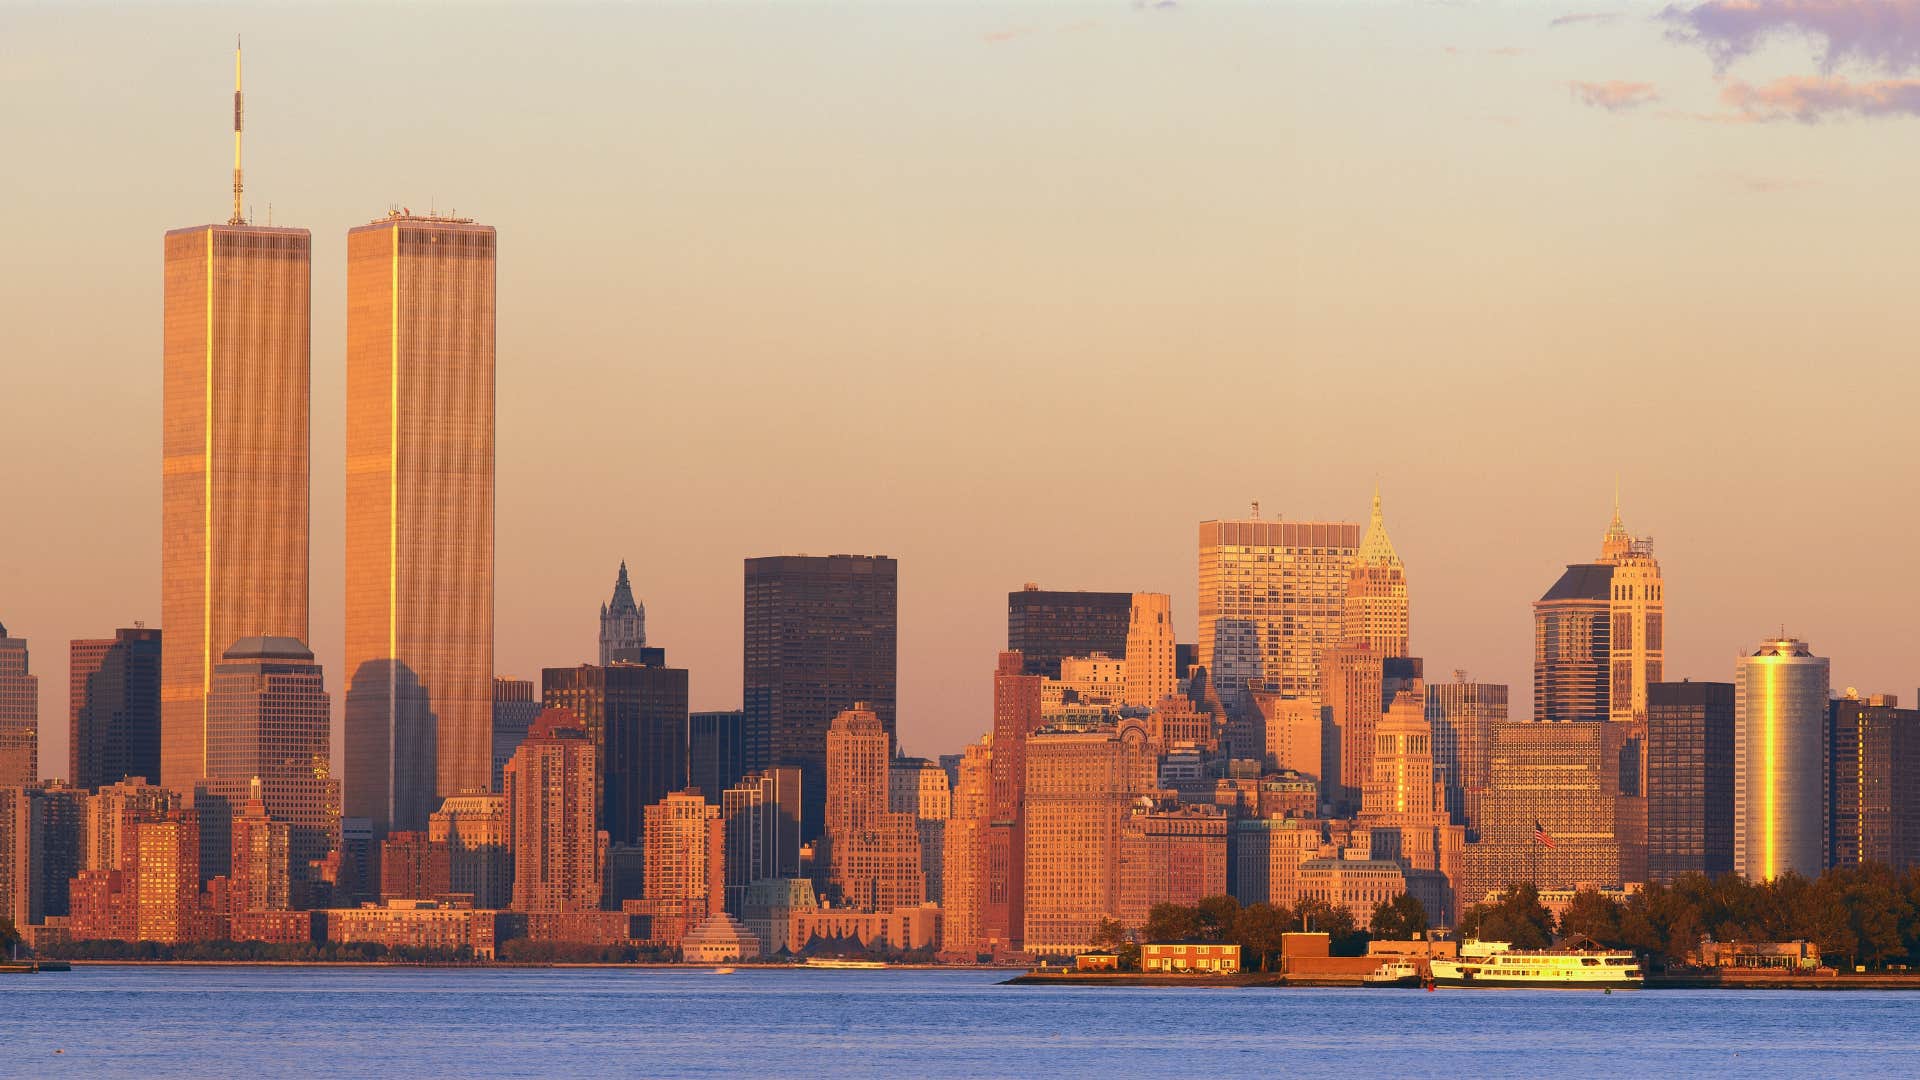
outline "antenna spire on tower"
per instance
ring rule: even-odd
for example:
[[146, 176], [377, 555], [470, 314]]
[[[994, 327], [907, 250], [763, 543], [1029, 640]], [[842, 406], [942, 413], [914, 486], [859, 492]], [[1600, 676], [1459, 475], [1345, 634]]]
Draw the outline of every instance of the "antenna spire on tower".
[[240, 36], [236, 34], [235, 67], [235, 81], [233, 119], [234, 151], [233, 174], [233, 209], [229, 225], [245, 225], [242, 203], [243, 190], [242, 157], [243, 100], [242, 89], [241, 44]]

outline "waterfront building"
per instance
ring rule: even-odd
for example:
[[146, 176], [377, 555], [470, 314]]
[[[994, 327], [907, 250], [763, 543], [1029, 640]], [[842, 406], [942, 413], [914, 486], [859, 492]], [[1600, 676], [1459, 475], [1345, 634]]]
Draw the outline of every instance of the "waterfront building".
[[1025, 822], [1027, 812], [1025, 752], [1030, 736], [1044, 724], [1042, 700], [1044, 675], [1026, 673], [1024, 654], [1013, 650], [999, 653], [994, 679], [994, 725], [991, 733], [990, 784], [985, 858], [986, 898], [981, 918], [983, 952], [1019, 951], [1025, 930], [1025, 873], [1027, 865]]
[[1199, 639], [1197, 659], [1230, 714], [1251, 708], [1251, 690], [1259, 689], [1295, 697], [1313, 696], [1321, 691], [1321, 654], [1341, 640], [1345, 622], [1346, 593], [1360, 539], [1358, 526], [1350, 523], [1266, 521], [1255, 515], [1250, 519], [1202, 522], [1199, 527]]
[[1119, 853], [1122, 825], [1133, 800], [1157, 789], [1153, 756], [1143, 724], [1128, 720], [1117, 729], [1044, 729], [1028, 737], [1025, 749], [1024, 949], [1032, 955], [1074, 954], [1091, 948], [1101, 920], [1115, 917], [1120, 910]]
[[1020, 590], [1008, 593], [1008, 623], [1007, 650], [1021, 654], [1024, 674], [1060, 679], [1062, 659], [1071, 656], [1088, 656], [1099, 653], [1112, 657], [1126, 657], [1130, 638], [1136, 593], [1045, 590], [1030, 582]]
[[420, 830], [445, 797], [487, 787], [491, 774], [494, 582], [495, 366], [496, 237], [494, 229], [465, 219], [396, 213], [349, 231], [347, 239], [346, 618], [346, 814], [370, 819], [377, 837], [393, 829]]
[[474, 907], [485, 909], [506, 908], [511, 900], [513, 873], [507, 804], [505, 795], [476, 792], [450, 796], [430, 818], [427, 836], [430, 843], [444, 847], [447, 857], [449, 893], [471, 895]]
[[113, 940], [118, 941], [138, 941], [136, 873], [132, 871], [87, 869], [77, 875], [71, 885], [69, 931], [71, 941]]
[[688, 717], [688, 786], [697, 789], [717, 805], [723, 793], [747, 775], [746, 718], [743, 710], [689, 712]]
[[826, 733], [834, 717], [857, 702], [867, 702], [890, 737], [895, 733], [898, 565], [894, 559], [883, 556], [834, 555], [826, 557], [784, 556], [746, 559], [743, 675], [750, 767], [797, 766], [803, 773], [803, 840], [812, 842], [824, 828]]
[[1770, 880], [1791, 870], [1811, 879], [1827, 868], [1829, 793], [1829, 660], [1813, 655], [1807, 643], [1784, 636], [1767, 640], [1737, 661], [1735, 677], [1735, 870], [1752, 881]]
[[889, 766], [892, 740], [876, 713], [862, 702], [836, 716], [827, 736], [827, 771], [826, 838], [828, 858], [828, 894], [837, 904], [867, 911], [884, 911], [917, 905], [927, 900], [917, 823], [913, 816], [890, 809]]
[[1340, 641], [1362, 643], [1384, 658], [1410, 656], [1408, 588], [1403, 563], [1386, 531], [1379, 492], [1376, 486], [1369, 523], [1352, 563], [1346, 586]]
[[600, 827], [608, 832], [611, 843], [640, 845], [644, 809], [687, 786], [688, 740], [688, 672], [665, 664], [663, 649], [643, 649], [638, 655], [630, 653], [608, 665], [544, 669], [542, 698], [547, 709], [565, 709], [581, 723], [595, 749], [600, 772], [595, 780]]
[[135, 926], [136, 940], [175, 944], [196, 939], [200, 883], [200, 837], [198, 815], [194, 810], [170, 810], [162, 819], [139, 822], [135, 827], [136, 864], [134, 871]]
[[748, 775], [722, 793], [721, 812], [725, 830], [725, 893], [727, 910], [744, 915], [743, 901], [753, 883], [766, 879], [791, 879], [799, 876], [801, 867], [800, 802], [801, 772], [795, 768], [775, 768]]
[[[1455, 885], [1461, 896], [1474, 897], [1519, 883], [1532, 883], [1543, 890], [1580, 884], [1617, 884], [1620, 880], [1621, 853], [1615, 830], [1620, 748], [1617, 734], [1622, 726], [1599, 723], [1558, 724], [1511, 722], [1493, 726], [1489, 763], [1489, 786], [1481, 804], [1479, 841], [1466, 847], [1463, 879]], [[1545, 831], [1552, 845], [1539, 841], [1536, 830]]]
[[626, 653], [646, 647], [645, 610], [633, 595], [625, 560], [620, 563], [616, 581], [610, 601], [600, 607], [599, 666], [607, 666]]
[[[330, 701], [324, 685], [324, 673], [305, 644], [289, 637], [246, 637], [232, 644], [214, 669], [207, 704], [204, 777], [194, 791], [218, 797], [226, 808], [241, 807], [257, 790], [268, 815], [291, 826], [292, 860], [297, 884], [306, 880], [308, 866], [337, 845], [341, 810], [341, 784], [330, 776]], [[199, 825], [210, 842], [219, 839], [208, 807]]]
[[1901, 873], [1920, 865], [1920, 710], [1900, 708], [1894, 695], [1872, 695], [1864, 698], [1850, 688], [1844, 696], [1831, 702], [1829, 710], [1831, 759], [1830, 770], [1831, 824], [1830, 863], [1838, 867], [1877, 862]]
[[1489, 784], [1490, 738], [1495, 725], [1509, 721], [1509, 689], [1506, 685], [1468, 681], [1466, 672], [1456, 670], [1452, 681], [1427, 683], [1427, 718], [1433, 734], [1434, 768], [1445, 784], [1445, 806], [1452, 820], [1474, 832], [1478, 829], [1479, 804]]
[[[1313, 899], [1351, 913], [1356, 927], [1369, 927], [1374, 907], [1409, 891], [1408, 874], [1397, 860], [1384, 859], [1312, 858], [1301, 862], [1298, 867], [1298, 892], [1301, 900]], [[1428, 908], [1437, 913], [1444, 909], [1440, 905]]]
[[543, 707], [537, 688], [534, 681], [496, 676], [493, 685], [491, 791], [503, 791], [503, 769]]
[[38, 782], [38, 677], [31, 673], [27, 639], [10, 637], [4, 625], [0, 625], [0, 786], [30, 786]]
[[708, 918], [681, 941], [682, 961], [692, 964], [721, 964], [744, 960], [759, 959], [761, 947], [755, 936], [727, 913], [719, 912]]
[[952, 793], [946, 773], [934, 762], [928, 759], [896, 757], [889, 764], [889, 802], [891, 811], [912, 817], [919, 837], [922, 869], [928, 902], [942, 903], [944, 837], [952, 806]]
[[449, 846], [445, 843], [432, 841], [427, 832], [397, 831], [389, 834], [380, 844], [380, 901], [435, 899], [444, 897], [452, 892]]
[[1204, 898], [1228, 893], [1228, 813], [1221, 807], [1203, 804], [1151, 804], [1131, 807], [1122, 821], [1118, 848], [1119, 866], [1118, 920], [1131, 927], [1143, 927], [1153, 907], [1164, 902], [1192, 907]]
[[21, 785], [0, 786], [0, 916], [9, 919], [16, 928], [44, 921], [44, 913], [41, 865], [36, 837], [42, 827], [40, 791], [36, 787]]
[[391, 949], [402, 948], [449, 951], [470, 950], [475, 959], [488, 960], [495, 958], [498, 942], [506, 938], [514, 921], [506, 912], [449, 906], [432, 900], [410, 898], [351, 909], [328, 909], [315, 914], [321, 919], [325, 941], [343, 944], [375, 943]]
[[1163, 593], [1136, 593], [1131, 594], [1128, 628], [1124, 653], [1126, 679], [1122, 703], [1131, 706], [1152, 708], [1178, 693], [1176, 665], [1176, 645], [1170, 595]]
[[1682, 681], [1650, 683], [1647, 700], [1646, 789], [1648, 877], [1651, 882], [1670, 884], [1685, 874], [1724, 875], [1734, 870], [1735, 689], [1731, 683]]
[[512, 908], [525, 912], [592, 911], [600, 907], [606, 834], [597, 829], [593, 793], [598, 769], [595, 748], [577, 719], [564, 709], [546, 708], [505, 769], [505, 790], [514, 869]]
[[1235, 974], [1241, 970], [1241, 946], [1237, 944], [1213, 943], [1201, 941], [1184, 941], [1167, 943], [1151, 942], [1141, 945], [1141, 971], [1149, 973], [1182, 973]]
[[695, 791], [687, 790], [669, 794], [645, 810], [643, 902], [627, 905], [627, 910], [648, 914], [653, 919], [650, 940], [673, 946], [680, 945], [687, 932], [723, 909], [725, 892], [724, 866], [725, 825], [719, 808]]
[[941, 895], [943, 912], [942, 947], [947, 955], [968, 961], [991, 949], [985, 934], [985, 918], [988, 901], [988, 839], [991, 821], [992, 767], [992, 735], [966, 747], [956, 767], [950, 817], [945, 824]]
[[761, 944], [765, 954], [772, 956], [796, 952], [800, 946], [792, 938], [794, 916], [818, 910], [817, 899], [811, 882], [803, 878], [767, 878], [754, 881], [743, 894], [741, 919]]
[[71, 643], [70, 683], [71, 687], [69, 784], [91, 790], [121, 782], [130, 777], [148, 778], [160, 776], [161, 728], [160, 684], [162, 660], [161, 630], [139, 626], [117, 630], [113, 639], [76, 640]]
[[795, 909], [789, 914], [788, 947], [795, 952], [803, 950], [815, 937], [833, 941], [855, 941], [866, 950], [907, 952], [939, 947], [941, 912], [937, 905], [923, 904], [882, 911], [864, 911], [842, 908]]
[[168, 636], [161, 660], [161, 761], [156, 780], [175, 791], [190, 792], [206, 775], [206, 700], [222, 651], [249, 634], [308, 639], [310, 515], [310, 235], [307, 230], [248, 225], [236, 197], [235, 211], [228, 223], [172, 230], [164, 238], [160, 618]]

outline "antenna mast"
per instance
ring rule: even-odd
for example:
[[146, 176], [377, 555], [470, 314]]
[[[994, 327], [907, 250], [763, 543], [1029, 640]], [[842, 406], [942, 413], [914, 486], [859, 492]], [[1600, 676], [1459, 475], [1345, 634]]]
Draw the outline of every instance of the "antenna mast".
[[242, 167], [242, 129], [243, 111], [241, 49], [240, 39], [237, 34], [235, 58], [235, 86], [233, 108], [234, 159], [233, 166], [233, 210], [229, 225], [241, 225], [245, 223], [242, 207], [243, 184]]

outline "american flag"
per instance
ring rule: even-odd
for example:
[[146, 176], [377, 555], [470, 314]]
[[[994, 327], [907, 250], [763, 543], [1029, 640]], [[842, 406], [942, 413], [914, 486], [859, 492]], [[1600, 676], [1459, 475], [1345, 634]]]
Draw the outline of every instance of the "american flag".
[[1536, 843], [1550, 849], [1557, 847], [1555, 841], [1547, 831], [1540, 824], [1537, 820], [1534, 824], [1534, 839]]

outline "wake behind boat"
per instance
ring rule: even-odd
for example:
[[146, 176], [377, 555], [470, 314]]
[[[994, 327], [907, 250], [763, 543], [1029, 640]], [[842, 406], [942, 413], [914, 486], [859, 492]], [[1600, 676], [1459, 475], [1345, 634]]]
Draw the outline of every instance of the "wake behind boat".
[[1435, 986], [1497, 988], [1637, 989], [1643, 986], [1644, 977], [1636, 955], [1630, 951], [1567, 947], [1543, 950], [1515, 950], [1508, 942], [1463, 941], [1458, 957], [1433, 957], [1429, 968]]
[[804, 961], [803, 966], [814, 968], [849, 970], [867, 970], [882, 969], [886, 967], [885, 963], [880, 961], [809, 958]]

